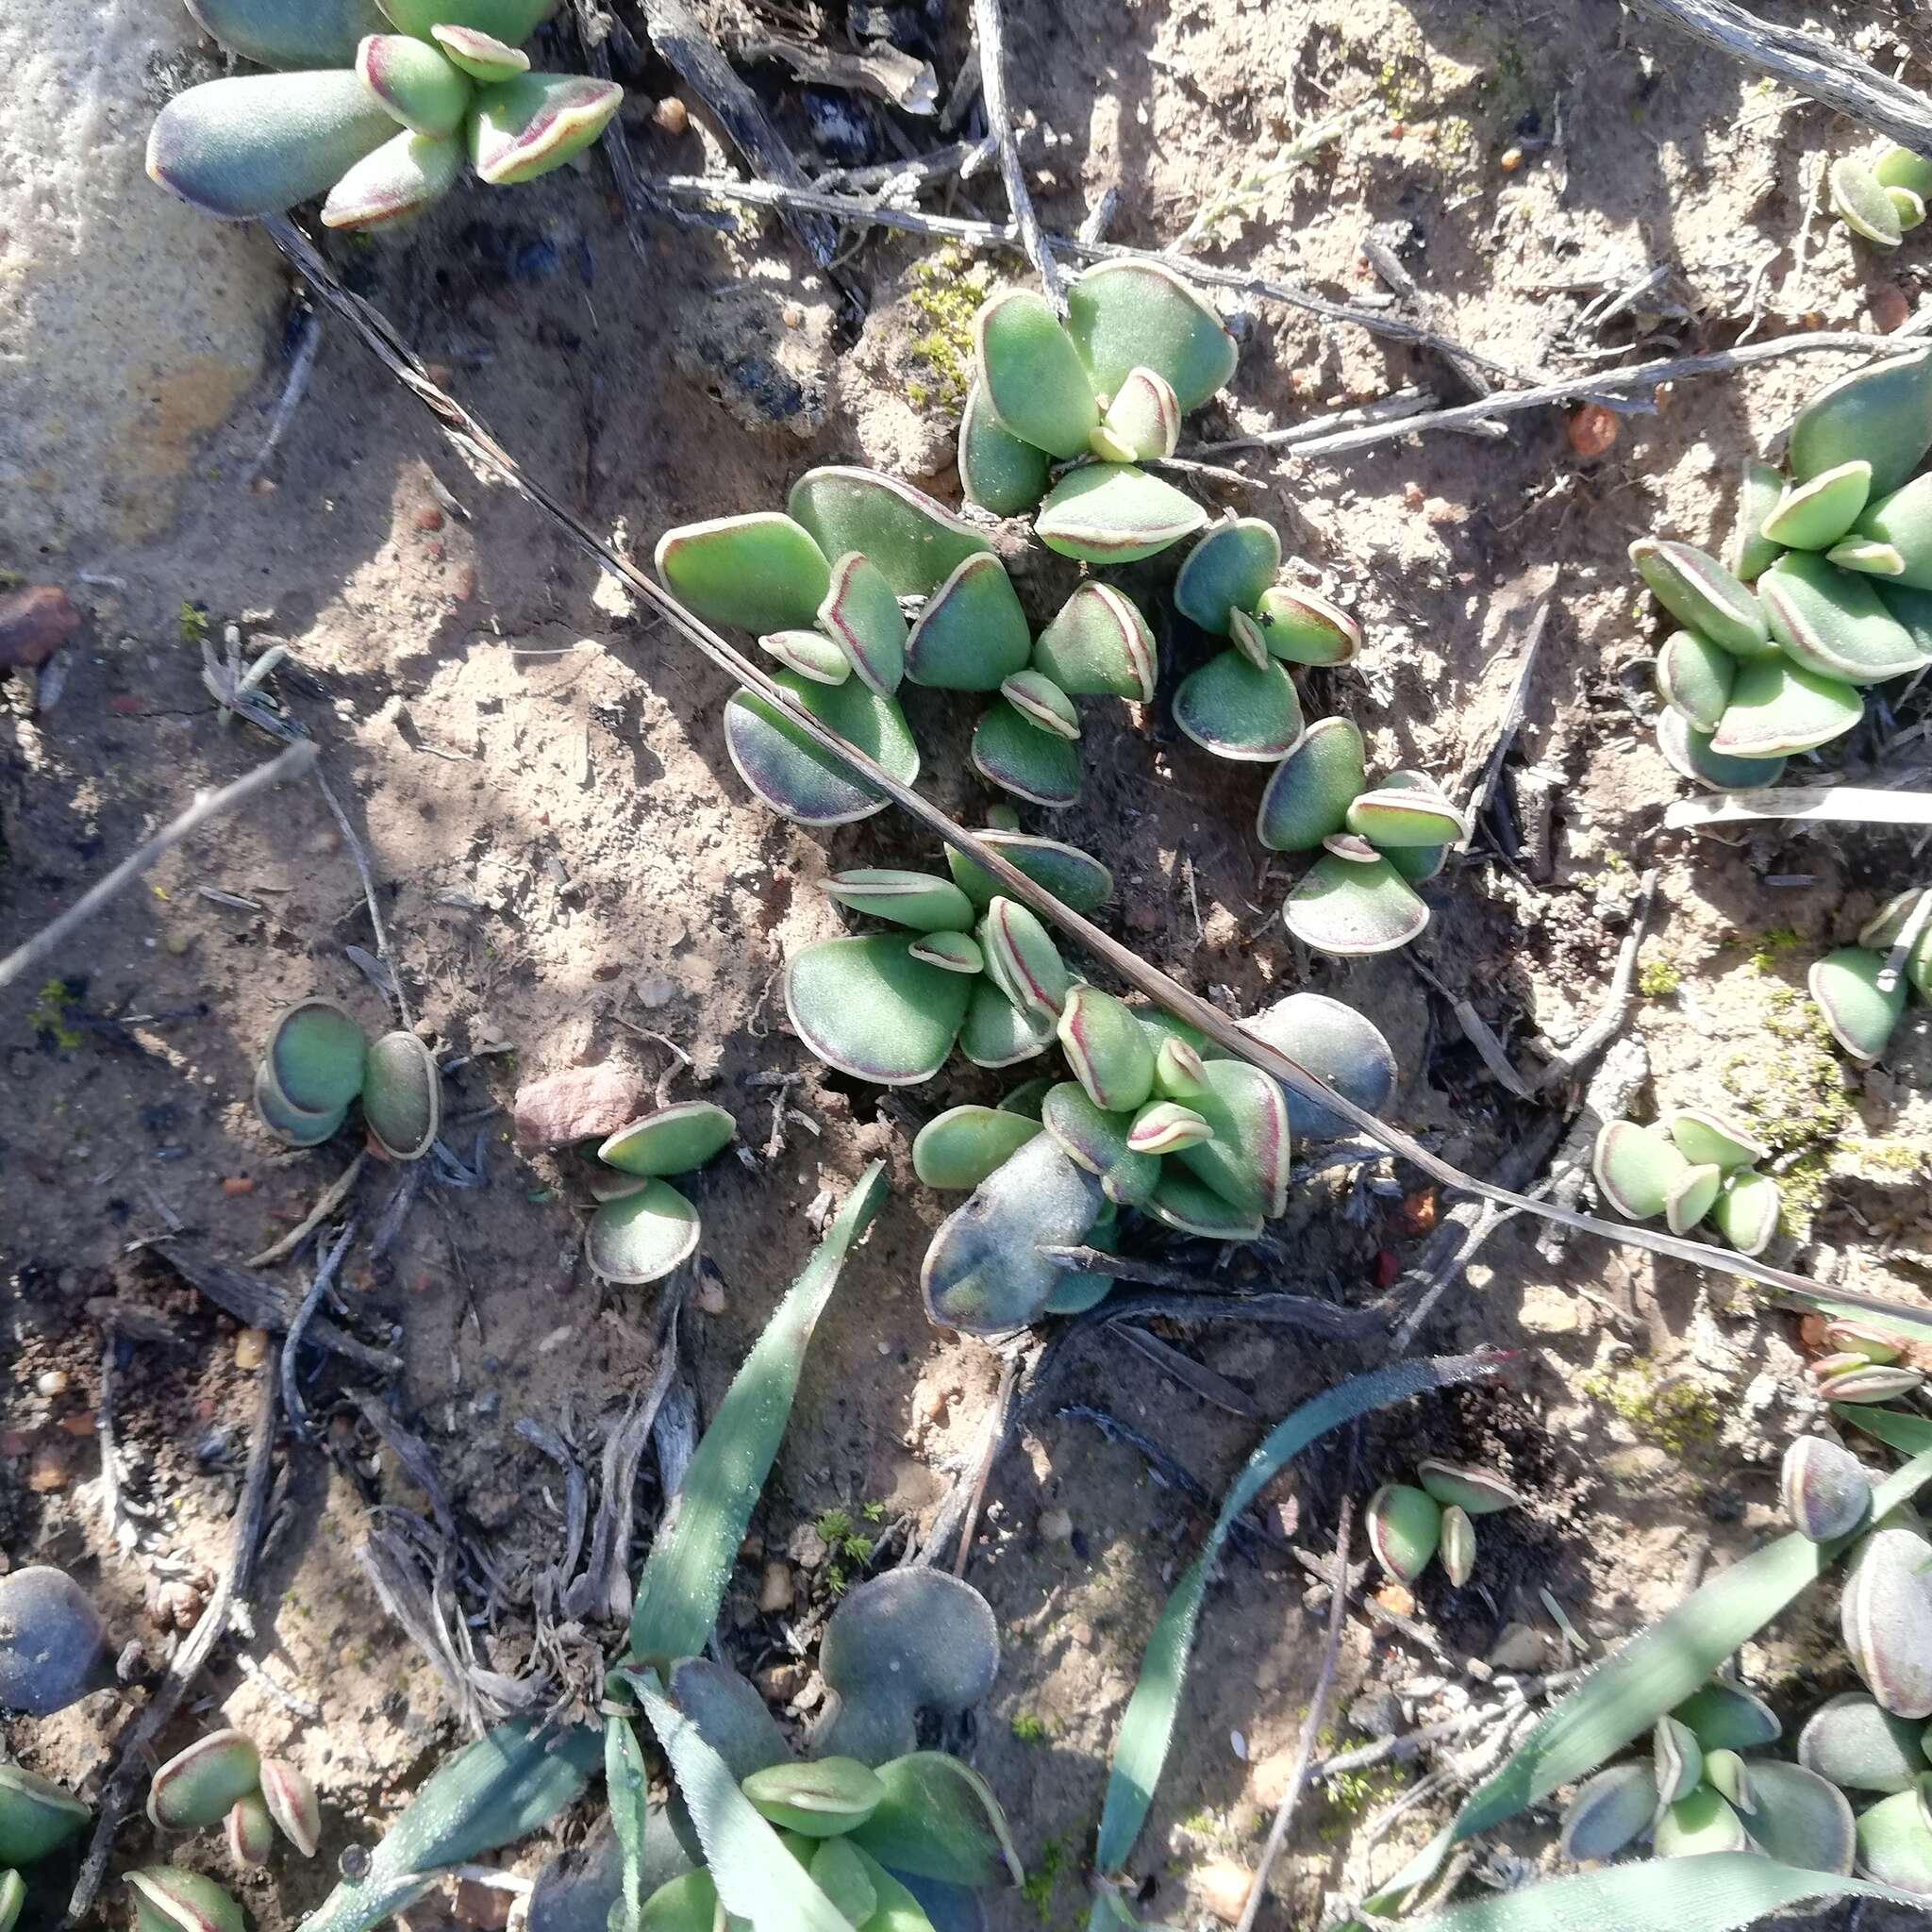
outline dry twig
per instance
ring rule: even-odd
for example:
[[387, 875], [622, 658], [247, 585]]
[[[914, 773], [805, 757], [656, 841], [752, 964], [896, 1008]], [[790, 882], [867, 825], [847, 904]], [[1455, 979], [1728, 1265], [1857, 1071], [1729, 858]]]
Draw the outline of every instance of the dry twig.
[[1066, 297], [1063, 280], [1032, 206], [1007, 98], [1002, 13], [998, 0], [973, 0], [973, 18], [982, 78], [982, 95], [989, 132], [994, 141], [1007, 196], [1025, 254], [1041, 278], [1044, 294], [1057, 311], [1065, 314]]
[[267, 1248], [249, 1257], [243, 1265], [251, 1270], [275, 1264], [295, 1251], [307, 1236], [330, 1216], [346, 1199], [367, 1165], [368, 1156], [366, 1147], [358, 1151], [348, 1168], [324, 1193], [308, 1215], [292, 1230]]

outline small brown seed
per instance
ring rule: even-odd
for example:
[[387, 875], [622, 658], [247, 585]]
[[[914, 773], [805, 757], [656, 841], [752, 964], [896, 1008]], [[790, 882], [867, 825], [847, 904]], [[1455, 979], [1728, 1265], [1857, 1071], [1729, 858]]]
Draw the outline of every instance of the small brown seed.
[[71, 1378], [66, 1371], [55, 1370], [42, 1373], [37, 1378], [35, 1386], [38, 1393], [43, 1397], [52, 1398], [64, 1393], [70, 1385]]
[[1589, 402], [1579, 406], [1570, 416], [1567, 426], [1570, 442], [1577, 455], [1589, 458], [1601, 456], [1617, 441], [1620, 427], [1615, 412], [1600, 403]]
[[684, 135], [689, 125], [689, 111], [681, 99], [674, 95], [662, 98], [658, 103], [652, 116], [654, 124], [663, 132], [674, 137]]

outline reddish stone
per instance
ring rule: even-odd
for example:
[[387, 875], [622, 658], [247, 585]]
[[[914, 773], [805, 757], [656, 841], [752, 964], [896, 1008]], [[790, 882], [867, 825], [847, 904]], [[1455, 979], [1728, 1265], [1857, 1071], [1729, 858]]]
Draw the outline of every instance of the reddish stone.
[[644, 1112], [641, 1084], [634, 1071], [608, 1064], [597, 1067], [571, 1069], [526, 1083], [518, 1089], [513, 1108], [517, 1144], [525, 1148], [554, 1147], [591, 1138], [602, 1139]]
[[54, 586], [29, 585], [0, 592], [0, 669], [38, 667], [78, 628], [82, 618], [62, 589]]

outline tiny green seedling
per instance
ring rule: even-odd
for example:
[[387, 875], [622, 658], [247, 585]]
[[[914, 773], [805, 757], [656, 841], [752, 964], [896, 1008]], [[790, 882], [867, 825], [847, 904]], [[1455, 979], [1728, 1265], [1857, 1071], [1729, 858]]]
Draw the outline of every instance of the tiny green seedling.
[[351, 1104], [359, 1101], [368, 1133], [385, 1156], [399, 1161], [416, 1160], [427, 1153], [441, 1127], [441, 1074], [432, 1053], [413, 1032], [395, 1029], [370, 1042], [351, 1014], [334, 1001], [316, 997], [300, 1002], [278, 1017], [256, 1073], [253, 1099], [258, 1115], [275, 1138], [296, 1148], [320, 1145], [340, 1131]]
[[1474, 1519], [1520, 1506], [1524, 1499], [1517, 1491], [1489, 1471], [1428, 1458], [1419, 1465], [1416, 1484], [1386, 1483], [1372, 1497], [1365, 1516], [1371, 1550], [1386, 1574], [1404, 1585], [1412, 1585], [1438, 1557], [1452, 1585], [1459, 1589], [1471, 1579], [1476, 1557]]
[[191, 0], [191, 12], [228, 51], [275, 72], [225, 77], [187, 90], [165, 106], [149, 134], [146, 166], [150, 178], [206, 212], [235, 219], [275, 214], [320, 195], [324, 225], [360, 231], [397, 227], [412, 220], [457, 183], [465, 160], [485, 184], [500, 187], [527, 182], [562, 165], [599, 138], [623, 101], [622, 88], [589, 76], [534, 72], [521, 46], [550, 11], [550, 0]]
[[1729, 1246], [1749, 1257], [1763, 1253], [1779, 1230], [1782, 1207], [1777, 1182], [1757, 1167], [1772, 1151], [1742, 1127], [1706, 1108], [1682, 1108], [1646, 1127], [1623, 1119], [1607, 1123], [1598, 1134], [1593, 1158], [1593, 1175], [1604, 1199], [1627, 1220], [1647, 1221], [1663, 1215], [1672, 1233], [1682, 1236], [1706, 1224]]
[[1917, 672], [1932, 659], [1932, 475], [1920, 471], [1932, 443], [1932, 349], [1874, 362], [1814, 393], [1790, 428], [1787, 474], [1757, 461], [1744, 466], [1735, 534], [1723, 560], [1681, 541], [1646, 537], [1630, 545], [1631, 559], [1658, 604], [1676, 624], [1659, 648], [1655, 677], [1665, 706], [1657, 725], [1659, 749], [1681, 774], [1714, 791], [1776, 784], [1788, 758], [1816, 750], [1852, 731], [1863, 714], [1862, 689]]

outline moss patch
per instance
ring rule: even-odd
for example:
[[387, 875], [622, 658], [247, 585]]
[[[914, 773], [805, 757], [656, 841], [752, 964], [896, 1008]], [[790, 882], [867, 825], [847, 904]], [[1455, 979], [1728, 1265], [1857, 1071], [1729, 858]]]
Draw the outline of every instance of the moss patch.
[[1721, 1410], [1715, 1398], [1700, 1386], [1685, 1381], [1657, 1382], [1654, 1368], [1641, 1364], [1611, 1374], [1598, 1373], [1583, 1378], [1583, 1391], [1607, 1405], [1640, 1437], [1684, 1462], [1702, 1465], [1711, 1462], [1721, 1433]]
[[909, 347], [912, 367], [908, 370], [906, 393], [917, 408], [930, 407], [951, 415], [962, 409], [973, 376], [973, 320], [992, 288], [993, 275], [989, 263], [970, 259], [958, 248], [946, 247], [916, 263], [910, 273], [907, 303], [912, 314], [914, 333]]

